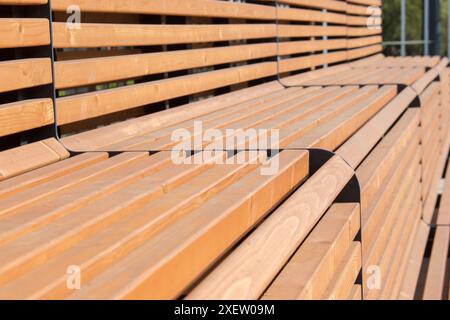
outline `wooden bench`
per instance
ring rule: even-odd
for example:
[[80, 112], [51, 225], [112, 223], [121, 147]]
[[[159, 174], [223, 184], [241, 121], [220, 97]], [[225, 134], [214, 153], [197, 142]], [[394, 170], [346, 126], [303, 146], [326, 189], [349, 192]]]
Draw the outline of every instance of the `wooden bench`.
[[427, 262], [427, 269], [424, 283], [423, 294], [423, 299], [440, 300], [445, 300], [449, 299], [448, 291], [449, 293], [448, 274], [450, 265], [448, 256], [450, 241], [450, 212], [449, 207], [450, 195], [449, 188], [450, 174], [447, 167], [447, 172], [445, 181], [443, 194], [442, 194], [436, 216], [432, 219], [436, 226], [433, 226], [433, 231], [432, 248], [431, 253]]
[[[388, 58], [381, 55], [380, 29], [367, 29], [368, 6], [381, 4], [374, 0], [312, 2], [300, 0], [284, 0], [279, 2], [290, 7], [276, 8], [262, 0], [259, 4], [199, 0], [171, 1], [160, 0], [144, 5], [137, 1], [124, 6], [122, 1], [53, 0], [55, 62], [56, 124], [63, 138], [59, 141], [50, 137], [0, 153], [0, 171], [7, 180], [0, 182], [0, 298], [67, 299], [91, 298], [186, 299], [383, 299], [415, 298], [429, 234], [428, 218], [432, 218], [450, 144], [448, 60], [435, 57]], [[216, 159], [244, 157], [245, 161], [230, 165], [199, 162], [177, 166], [171, 159], [172, 131], [183, 128], [193, 132], [194, 121], [202, 121], [204, 129], [279, 129], [281, 152], [264, 162], [255, 162], [255, 157], [264, 161], [265, 155], [243, 151], [233, 156], [218, 151]], [[83, 13], [82, 28], [66, 28], [66, 8], [77, 4]], [[74, 290], [66, 283], [72, 266], [81, 268], [81, 290]], [[261, 176], [260, 169], [279, 160], [280, 167], [277, 175]], [[328, 150], [337, 154], [317, 165], [316, 152], [311, 148]], [[343, 197], [346, 191], [355, 189], [355, 174], [359, 181], [360, 201]], [[442, 261], [444, 240], [438, 240], [432, 261]], [[9, 122], [15, 127], [25, 113], [11, 113]], [[67, 150], [86, 151], [70, 158]], [[23, 20], [17, 30], [26, 30]], [[8, 46], [19, 46], [13, 38]], [[26, 131], [25, 127], [7, 134]], [[445, 267], [433, 262], [440, 271]], [[277, 30], [276, 17], [282, 23]], [[191, 157], [203, 157], [203, 151]]]
[[[42, 10], [33, 11], [28, 5], [37, 5], [41, 6], [47, 1], [35, 0], [19, 2], [25, 7], [16, 7], [6, 6], [3, 12], [11, 11], [11, 18], [0, 18], [0, 47], [1, 51], [0, 70], [2, 77], [0, 85], [0, 152], [0, 180], [2, 180], [69, 157], [69, 153], [53, 138], [52, 131], [54, 120], [52, 99], [48, 93], [52, 82], [51, 59], [45, 56], [46, 51], [50, 50], [50, 35], [49, 20], [42, 17]], [[14, 2], [6, 1], [9, 5]], [[5, 1], [0, 1], [1, 6]]]

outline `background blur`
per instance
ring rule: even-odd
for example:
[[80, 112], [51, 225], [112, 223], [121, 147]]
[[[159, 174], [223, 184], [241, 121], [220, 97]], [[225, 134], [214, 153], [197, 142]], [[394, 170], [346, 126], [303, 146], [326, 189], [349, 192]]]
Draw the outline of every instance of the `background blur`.
[[449, 56], [448, 24], [449, 8], [449, 0], [384, 0], [383, 5], [384, 41], [385, 54], [390, 55], [436, 55]]

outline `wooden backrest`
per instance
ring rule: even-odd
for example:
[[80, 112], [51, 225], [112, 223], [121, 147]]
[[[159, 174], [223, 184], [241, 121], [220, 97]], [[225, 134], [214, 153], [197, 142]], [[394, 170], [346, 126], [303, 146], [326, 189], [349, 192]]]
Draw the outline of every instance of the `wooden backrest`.
[[[382, 5], [380, 0], [354, 1], [343, 1], [279, 0], [278, 8], [273, 0], [239, 2], [216, 0], [157, 0], [153, 1], [91, 0], [53, 0], [52, 5], [55, 15], [53, 26], [54, 46], [57, 50], [57, 61], [55, 67], [55, 83], [60, 95], [56, 101], [58, 125], [67, 133], [89, 120], [93, 127], [105, 122], [114, 122], [117, 118], [133, 116], [176, 106], [214, 95], [276, 79], [278, 72], [288, 75], [381, 52], [381, 30], [366, 27], [371, 14], [367, 7], [371, 5]], [[81, 24], [79, 28], [65, 22], [74, 13], [66, 13], [68, 7], [81, 9]]]
[[47, 0], [0, 0], [0, 134], [0, 151], [25, 143], [36, 141], [51, 136], [50, 129], [46, 128], [54, 122], [52, 98], [50, 98], [53, 91], [51, 87], [52, 79], [50, 52], [50, 36], [49, 19], [44, 17], [48, 13]]
[[[381, 30], [366, 27], [375, 13], [367, 7], [381, 5], [381, 0], [328, 0], [324, 1], [300, 0], [266, 0], [239, 2], [219, 0], [57, 0], [51, 2], [53, 13], [53, 45], [55, 49], [54, 84], [57, 90], [56, 118], [53, 113], [52, 96], [52, 79], [49, 20], [48, 0], [0, 0], [0, 72], [0, 139], [7, 137], [9, 143], [2, 143], [2, 150], [53, 136], [53, 124], [55, 119], [63, 135], [75, 133], [106, 124], [131, 118], [277, 79], [277, 74], [290, 75], [375, 54], [381, 51]], [[80, 26], [66, 21], [76, 22], [78, 9], [81, 17]]]
[[[296, 72], [311, 68], [312, 69], [328, 65], [357, 59], [378, 53], [382, 50], [381, 43], [382, 39], [380, 18], [381, 10], [381, 1], [315, 1], [293, 0], [279, 0], [279, 2], [290, 6], [291, 8], [279, 9], [278, 16], [280, 20], [279, 35], [279, 53], [281, 60], [279, 67], [279, 71], [282, 76], [289, 76], [288, 72]], [[306, 13], [302, 15], [310, 19], [287, 20], [294, 6], [314, 6], [314, 13]], [[302, 33], [295, 33], [299, 28], [303, 28]]]

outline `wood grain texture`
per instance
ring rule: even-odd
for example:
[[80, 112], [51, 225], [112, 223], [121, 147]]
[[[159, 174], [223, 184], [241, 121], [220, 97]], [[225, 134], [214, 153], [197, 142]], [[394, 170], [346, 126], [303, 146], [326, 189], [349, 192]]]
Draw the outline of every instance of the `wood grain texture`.
[[0, 48], [9, 48], [26, 47], [46, 45], [50, 43], [49, 22], [47, 19], [30, 18], [0, 18]]
[[0, 105], [0, 136], [3, 136], [45, 126], [54, 123], [53, 108], [53, 103], [51, 99], [34, 99], [32, 100], [25, 100], [8, 104]]
[[49, 139], [8, 150], [0, 153], [0, 181], [32, 170], [61, 160], [69, 157], [69, 153], [53, 138]]
[[33, 58], [29, 59], [0, 62], [0, 71], [3, 75], [0, 81], [0, 92], [4, 92], [47, 84], [52, 82], [51, 65], [50, 59], [46, 58]]
[[188, 299], [254, 299], [259, 298], [270, 283], [299, 245], [352, 176], [353, 172], [340, 158], [333, 158], [318, 172], [312, 177], [274, 213], [266, 220], [223, 262], [210, 274], [188, 295]]
[[273, 300], [303, 300], [312, 299], [316, 300], [321, 299], [337, 270], [338, 266], [342, 261], [360, 228], [360, 209], [358, 204], [333, 204], [299, 248], [264, 294], [262, 299]]

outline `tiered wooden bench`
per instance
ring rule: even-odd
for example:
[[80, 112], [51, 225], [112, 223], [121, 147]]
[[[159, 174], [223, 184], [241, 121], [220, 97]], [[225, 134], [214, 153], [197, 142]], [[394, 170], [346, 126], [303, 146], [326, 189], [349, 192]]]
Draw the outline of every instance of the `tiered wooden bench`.
[[[412, 299], [417, 295], [426, 247], [437, 206], [440, 202], [439, 221], [446, 220], [447, 192], [438, 202], [438, 190], [448, 156], [450, 110], [448, 60], [435, 57], [388, 58], [381, 55], [380, 29], [366, 27], [369, 5], [380, 5], [380, 1], [364, 0], [315, 2], [298, 0], [282, 0], [283, 8], [274, 9], [271, 2], [256, 4], [212, 0], [152, 1], [152, 5], [131, 1], [125, 7], [122, 1], [54, 0], [53, 44], [55, 48], [56, 125], [62, 137], [23, 145], [0, 153], [0, 169], [5, 180], [0, 183], [0, 298], [15, 299], [132, 299]], [[194, 121], [202, 121], [204, 129], [279, 129], [281, 152], [266, 160], [264, 154], [242, 151], [234, 156], [218, 151], [216, 158], [243, 156], [246, 161], [234, 165], [202, 163], [175, 165], [171, 159], [172, 132], [177, 129], [193, 130]], [[437, 287], [445, 291], [446, 225], [438, 226], [428, 269], [424, 298]], [[77, 4], [83, 13], [82, 28], [66, 28], [66, 7]], [[81, 290], [75, 290], [67, 284], [73, 266], [81, 268]], [[25, 21], [0, 19], [0, 23], [24, 34]], [[261, 175], [261, 168], [279, 160], [280, 167], [277, 175]], [[5, 121], [16, 127], [27, 114], [11, 111]], [[34, 128], [53, 123], [53, 108], [48, 122], [30, 121]], [[8, 130], [7, 140], [30, 127]], [[6, 39], [9, 47], [23, 46]], [[41, 158], [34, 148], [45, 148]], [[273, 39], [279, 35], [279, 46]]]
[[447, 169], [447, 175], [445, 181], [445, 186], [436, 216], [433, 221], [435, 225], [433, 227], [433, 237], [432, 248], [427, 267], [424, 279], [424, 286], [421, 298], [426, 299], [439, 300], [443, 299], [444, 300], [450, 299], [449, 294], [449, 258], [450, 232], [450, 190], [450, 173]]

